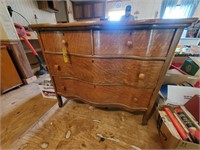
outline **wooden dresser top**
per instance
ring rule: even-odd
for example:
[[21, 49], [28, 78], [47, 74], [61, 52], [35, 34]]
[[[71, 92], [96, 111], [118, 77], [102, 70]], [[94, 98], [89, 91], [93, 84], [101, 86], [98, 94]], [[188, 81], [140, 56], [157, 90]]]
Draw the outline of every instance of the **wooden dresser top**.
[[28, 27], [30, 27], [34, 30], [39, 30], [37, 31], [46, 30], [79, 30], [98, 29], [141, 29], [164, 28], [184, 28], [189, 26], [194, 22], [198, 20], [198, 18], [189, 18], [185, 19], [155, 19], [137, 20], [129, 22], [123, 22], [103, 21], [95, 22], [97, 21], [78, 22], [67, 23], [49, 24], [33, 24]]

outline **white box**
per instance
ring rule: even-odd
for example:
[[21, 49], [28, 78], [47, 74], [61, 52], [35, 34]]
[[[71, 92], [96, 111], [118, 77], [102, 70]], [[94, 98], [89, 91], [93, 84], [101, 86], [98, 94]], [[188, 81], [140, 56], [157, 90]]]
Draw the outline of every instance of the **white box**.
[[44, 95], [42, 96], [46, 98], [57, 99], [56, 96], [56, 95], [52, 82], [50, 77], [47, 77], [43, 82], [38, 84], [39, 87], [42, 95]]

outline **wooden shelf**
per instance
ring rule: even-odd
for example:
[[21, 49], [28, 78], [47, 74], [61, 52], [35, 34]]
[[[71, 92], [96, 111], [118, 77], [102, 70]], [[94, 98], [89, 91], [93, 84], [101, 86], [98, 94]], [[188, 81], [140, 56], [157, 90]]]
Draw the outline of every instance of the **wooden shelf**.
[[200, 44], [200, 38], [181, 38], [178, 45], [184, 45], [197, 46]]
[[73, 10], [74, 18], [77, 20], [87, 19], [104, 18], [105, 16], [105, 2], [103, 1], [81, 1], [77, 2], [73, 2]]
[[[32, 31], [28, 32], [30, 34], [30, 36], [27, 36], [27, 39], [30, 40], [38, 40], [37, 33]], [[21, 37], [20, 40], [23, 40]]]
[[[32, 51], [30, 50], [25, 50], [26, 55], [28, 53], [32, 53]], [[39, 49], [34, 49], [38, 52], [41, 52], [43, 50]]]
[[52, 13], [58, 12], [57, 3], [57, 1], [55, 0], [49, 0], [43, 1], [37, 0], [38, 6], [38, 8]]

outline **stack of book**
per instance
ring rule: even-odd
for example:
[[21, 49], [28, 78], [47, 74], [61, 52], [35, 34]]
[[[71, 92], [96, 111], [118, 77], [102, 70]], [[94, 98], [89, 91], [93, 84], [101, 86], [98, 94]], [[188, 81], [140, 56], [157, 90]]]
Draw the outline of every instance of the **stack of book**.
[[164, 106], [158, 111], [160, 115], [160, 116], [165, 123], [172, 135], [178, 139], [185, 141], [186, 141], [199, 144], [200, 142], [200, 127], [197, 120], [196, 120], [184, 106]]
[[49, 75], [46, 75], [46, 76], [43, 82], [39, 83], [38, 85], [40, 89], [41, 93], [42, 94], [44, 98], [56, 99], [56, 96], [55, 89], [54, 89], [52, 81]]

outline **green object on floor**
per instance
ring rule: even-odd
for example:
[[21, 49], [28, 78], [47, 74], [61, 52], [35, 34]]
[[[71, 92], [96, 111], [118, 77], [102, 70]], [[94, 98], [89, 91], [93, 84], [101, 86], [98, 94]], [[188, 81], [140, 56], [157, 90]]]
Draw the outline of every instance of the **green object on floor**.
[[185, 61], [181, 67], [181, 71], [182, 70], [190, 75], [195, 75], [196, 73], [199, 69], [199, 67], [193, 60], [189, 59], [187, 60], [185, 60]]

